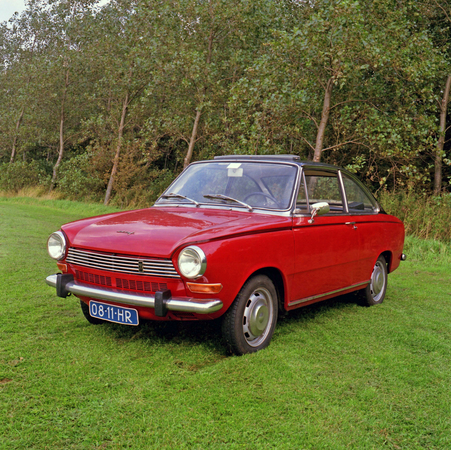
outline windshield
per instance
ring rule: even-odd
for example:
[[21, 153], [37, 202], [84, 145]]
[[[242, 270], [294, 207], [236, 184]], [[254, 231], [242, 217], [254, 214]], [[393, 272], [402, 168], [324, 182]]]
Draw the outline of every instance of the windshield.
[[250, 209], [259, 208], [278, 210], [288, 209], [291, 199], [296, 177], [296, 167], [292, 165], [272, 163], [256, 162], [206, 162], [189, 166], [164, 193], [156, 203], [161, 204], [169, 203], [204, 204], [214, 204], [232, 207], [238, 207]]

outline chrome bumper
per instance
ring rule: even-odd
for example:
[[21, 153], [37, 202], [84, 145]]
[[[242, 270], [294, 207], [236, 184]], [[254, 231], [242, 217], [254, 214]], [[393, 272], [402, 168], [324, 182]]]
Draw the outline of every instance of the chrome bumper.
[[[66, 297], [70, 293], [78, 296], [113, 302], [130, 305], [152, 308], [156, 309], [156, 296], [139, 294], [135, 293], [106, 288], [101, 288], [77, 282], [72, 280], [65, 282], [63, 288], [57, 286], [58, 282], [58, 276], [62, 274], [55, 274], [47, 277], [46, 282], [49, 286], [57, 288], [57, 294], [62, 297]], [[202, 314], [209, 314], [220, 310], [223, 305], [222, 300], [214, 299], [176, 298], [164, 298], [164, 309], [172, 311], [184, 312]]]

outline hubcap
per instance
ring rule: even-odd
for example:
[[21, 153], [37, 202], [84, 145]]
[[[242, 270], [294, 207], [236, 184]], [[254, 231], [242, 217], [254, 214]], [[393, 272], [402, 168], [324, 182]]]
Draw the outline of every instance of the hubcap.
[[244, 311], [243, 320], [243, 333], [246, 340], [249, 345], [255, 347], [261, 344], [266, 338], [269, 332], [273, 318], [272, 298], [270, 293], [266, 288], [260, 287], [251, 294], [248, 300]]
[[377, 261], [373, 270], [370, 287], [372, 296], [374, 301], [379, 301], [383, 294], [386, 280], [385, 271], [381, 262]]

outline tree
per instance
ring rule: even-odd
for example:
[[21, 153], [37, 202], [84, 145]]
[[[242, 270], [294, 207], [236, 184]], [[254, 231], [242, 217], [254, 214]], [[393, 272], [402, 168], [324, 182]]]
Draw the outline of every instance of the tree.
[[443, 165], [443, 161], [445, 154], [444, 150], [447, 128], [447, 114], [450, 97], [451, 79], [450, 70], [451, 56], [448, 35], [451, 22], [451, 5], [446, 1], [431, 0], [423, 5], [423, 12], [428, 19], [425, 25], [430, 30], [434, 40], [436, 48], [440, 48], [444, 59], [444, 64], [448, 66], [443, 72], [448, 74], [444, 76], [442, 71], [438, 75], [438, 81], [436, 84], [441, 95], [439, 103], [439, 125], [437, 145], [436, 147], [434, 165], [434, 191], [435, 195], [440, 195], [442, 188], [442, 183], [443, 175], [442, 171]]
[[164, 2], [149, 2], [144, 9], [140, 2], [116, 0], [106, 5], [98, 15], [92, 33], [96, 38], [86, 55], [93, 63], [97, 78], [95, 85], [95, 94], [91, 100], [98, 105], [98, 111], [85, 123], [85, 130], [96, 130], [96, 136], [94, 140], [103, 141], [103, 145], [114, 150], [104, 203], [108, 204], [112, 194], [124, 145], [133, 142], [142, 126], [146, 112], [140, 100], [146, 87], [158, 85], [156, 74], [167, 56], [166, 43], [162, 38], [166, 32], [161, 24], [165, 19]]
[[260, 46], [264, 35], [268, 35], [265, 25], [268, 20], [265, 15], [268, 9], [268, 2], [260, 1], [226, 1], [222, 0], [194, 1], [173, 2], [168, 19], [172, 20], [171, 27], [173, 33], [167, 37], [167, 47], [170, 57], [163, 69], [164, 74], [157, 95], [152, 88], [147, 91], [148, 98], [159, 110], [149, 122], [147, 127], [149, 134], [156, 136], [165, 136], [186, 144], [183, 160], [184, 168], [191, 162], [196, 144], [202, 140], [205, 150], [210, 145], [222, 145], [227, 111], [230, 86], [242, 75]]
[[[389, 163], [394, 158], [401, 163], [395, 167], [397, 172], [408, 171], [420, 152], [430, 148], [434, 124], [430, 119], [431, 101], [435, 98], [430, 83], [437, 71], [439, 58], [428, 33], [417, 26], [409, 6], [395, 8], [390, 2], [349, 2], [345, 0], [289, 4], [291, 13], [298, 19], [289, 23], [289, 28], [276, 30], [265, 52], [234, 88], [233, 105], [240, 110], [242, 128], [241, 141], [248, 145], [254, 137], [260, 141], [260, 151], [287, 147], [287, 136], [298, 153], [319, 162], [326, 154], [329, 161], [349, 164], [359, 168], [371, 157]], [[252, 125], [248, 127], [249, 118]]]
[[21, 128], [26, 110], [30, 105], [30, 100], [32, 96], [32, 86], [38, 75], [36, 60], [42, 52], [47, 38], [43, 32], [45, 17], [40, 13], [40, 9], [34, 2], [30, 2], [29, 7], [20, 15], [16, 14], [7, 22], [1, 23], [0, 45], [1, 57], [3, 69], [1, 73], [2, 81], [1, 85], [3, 96], [4, 114], [2, 122], [3, 131], [10, 141], [10, 163], [13, 163], [17, 155], [18, 144]]
[[[42, 3], [41, 9], [45, 10], [48, 15], [49, 34], [52, 38], [47, 50], [48, 64], [47, 76], [54, 80], [56, 85], [53, 92], [56, 93], [55, 103], [58, 107], [58, 157], [54, 165], [50, 189], [52, 189], [57, 179], [57, 173], [65, 152], [65, 147], [68, 141], [75, 143], [74, 139], [79, 132], [81, 119], [83, 115], [84, 93], [81, 88], [85, 86], [83, 64], [84, 56], [83, 51], [87, 43], [86, 39], [88, 35], [85, 31], [90, 17], [95, 0], [73, 0], [69, 1]], [[74, 120], [68, 121], [69, 114]]]

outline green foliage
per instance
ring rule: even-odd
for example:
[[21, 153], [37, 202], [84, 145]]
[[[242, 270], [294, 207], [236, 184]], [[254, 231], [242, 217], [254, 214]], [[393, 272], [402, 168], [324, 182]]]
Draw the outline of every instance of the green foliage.
[[112, 204], [123, 207], [149, 207], [169, 185], [175, 177], [173, 171], [169, 168], [156, 168], [149, 160], [147, 152], [143, 152], [141, 148], [134, 143], [128, 143], [120, 160], [116, 180], [114, 185], [115, 195]]
[[26, 187], [33, 187], [39, 185], [45, 185], [48, 183], [49, 179], [44, 170], [40, 167], [38, 163], [34, 161], [29, 162], [23, 161], [18, 161], [13, 163], [4, 163], [0, 165], [0, 190], [16, 192]]
[[130, 186], [116, 187], [116, 194], [112, 203], [122, 208], [138, 207], [143, 208], [150, 207], [155, 201], [169, 185], [175, 177], [171, 171], [167, 170], [163, 170], [161, 171], [157, 171], [145, 172], [145, 177], [139, 177], [139, 180], [134, 179], [130, 181]]
[[[388, 0], [376, 1], [319, 0], [315, 2], [250, 0], [172, 1], [111, 0], [99, 8], [94, 0], [71, 2], [59, 0], [31, 0], [25, 11], [0, 26], [0, 162], [22, 159], [55, 168], [62, 157], [61, 174], [55, 180], [60, 191], [72, 198], [79, 195], [96, 198], [110, 186], [119, 204], [139, 203], [139, 192], [146, 192], [163, 168], [176, 175], [186, 161], [229, 153], [261, 154], [294, 153], [311, 160], [317, 147], [327, 84], [332, 82], [331, 101], [321, 146], [323, 161], [349, 167], [371, 183], [374, 189], [432, 192], [438, 131], [439, 107], [446, 79], [451, 69], [451, 52], [448, 38], [451, 13], [450, 1], [414, 3]], [[449, 132], [443, 153], [443, 193], [451, 190]], [[63, 162], [77, 152], [81, 158], [73, 161], [74, 173]], [[82, 180], [87, 173], [93, 180]]]
[[93, 200], [100, 200], [104, 192], [105, 183], [101, 175], [94, 170], [95, 168], [92, 163], [93, 157], [91, 152], [87, 152], [75, 156], [63, 162], [59, 169], [59, 175], [57, 189], [71, 199], [79, 199], [81, 198]]
[[378, 196], [379, 201], [387, 212], [396, 216], [402, 220], [405, 224], [406, 234], [419, 238], [426, 239], [434, 239], [449, 243], [451, 242], [451, 195], [444, 195], [440, 197], [430, 197], [426, 195], [417, 194], [413, 192], [404, 192], [390, 193], [387, 191], [381, 191]]

